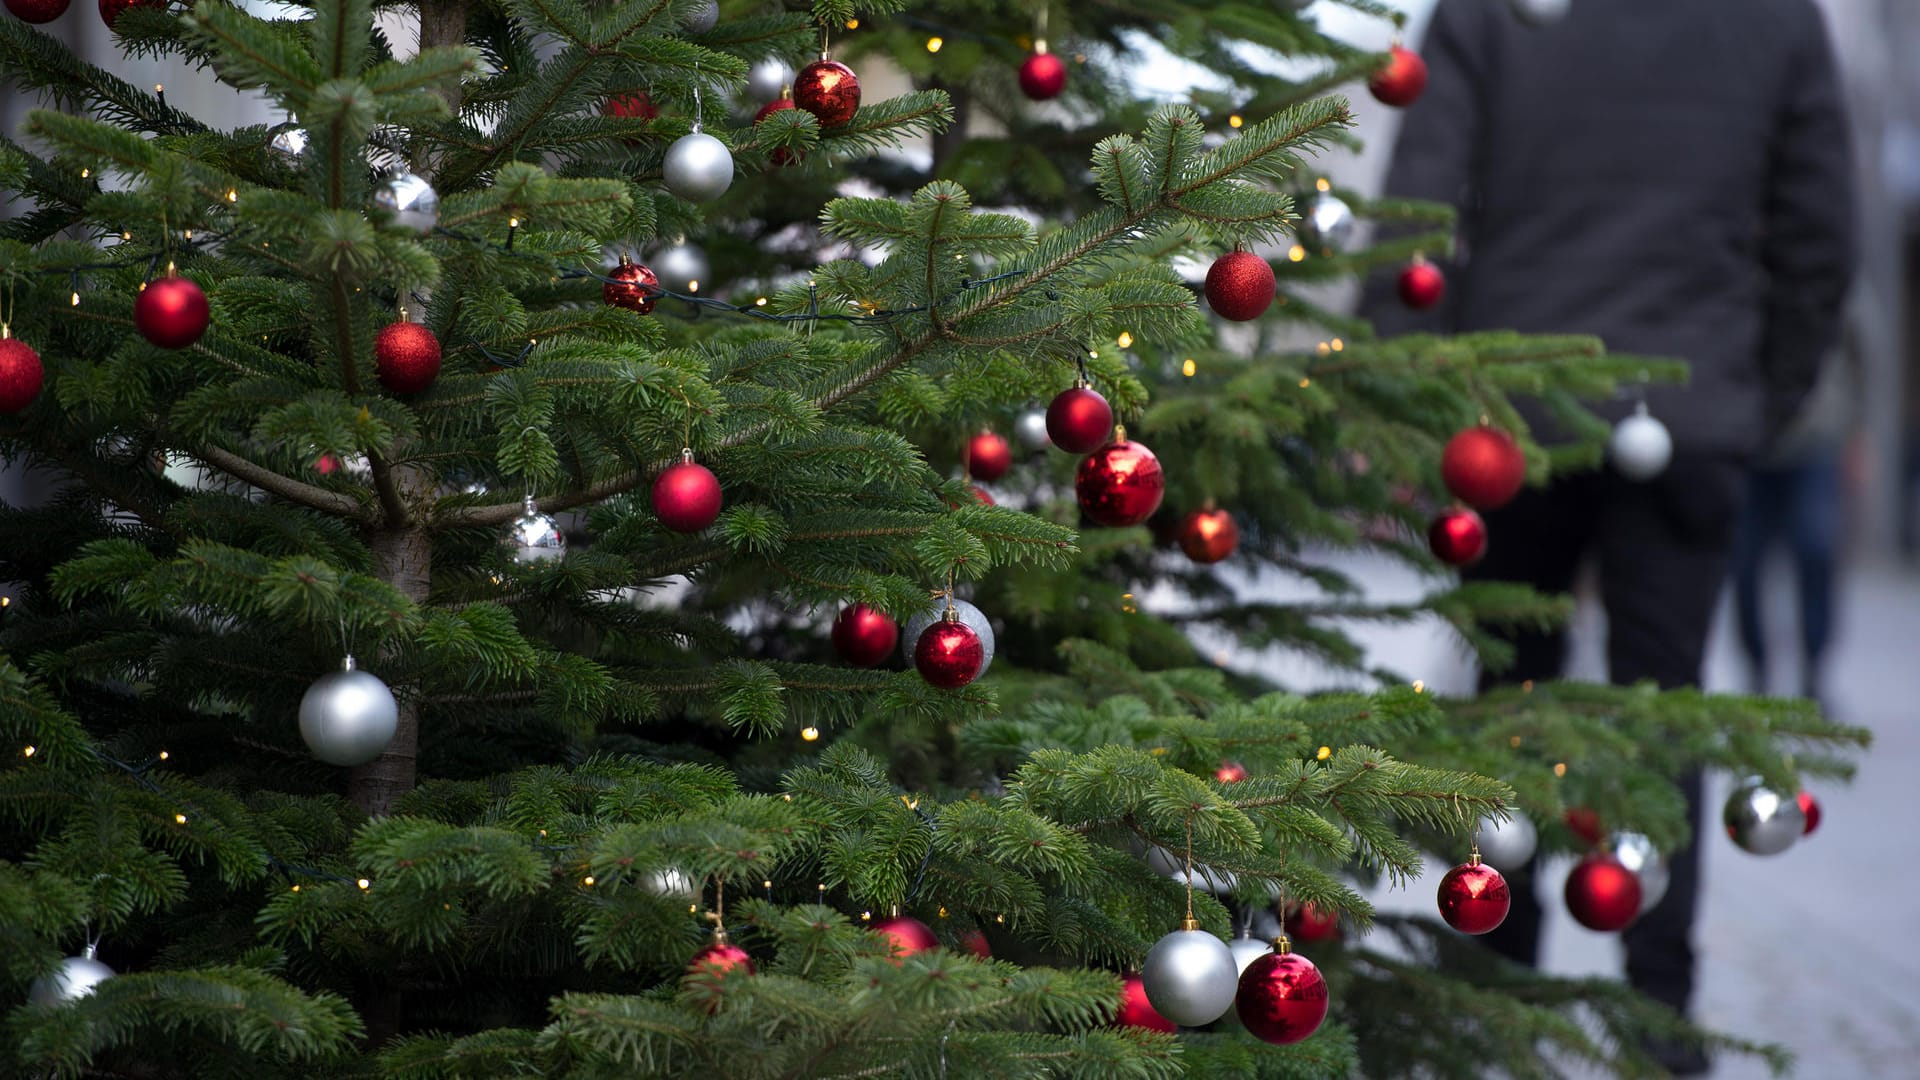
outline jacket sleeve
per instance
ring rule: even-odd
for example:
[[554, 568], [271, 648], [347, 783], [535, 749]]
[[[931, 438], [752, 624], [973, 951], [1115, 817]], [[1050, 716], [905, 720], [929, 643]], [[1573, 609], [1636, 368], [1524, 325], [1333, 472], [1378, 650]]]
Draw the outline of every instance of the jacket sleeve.
[[1805, 19], [1796, 69], [1790, 72], [1777, 119], [1770, 160], [1761, 260], [1767, 279], [1761, 366], [1765, 386], [1769, 442], [1790, 424], [1817, 379], [1824, 355], [1837, 341], [1845, 296], [1854, 266], [1854, 190], [1847, 122], [1830, 42], [1823, 19], [1813, 3], [1804, 4]]

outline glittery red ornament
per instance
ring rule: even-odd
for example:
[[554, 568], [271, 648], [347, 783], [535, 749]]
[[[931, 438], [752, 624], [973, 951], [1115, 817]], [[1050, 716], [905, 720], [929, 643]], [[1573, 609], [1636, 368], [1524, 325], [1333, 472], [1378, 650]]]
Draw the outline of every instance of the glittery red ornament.
[[0, 336], [0, 413], [12, 414], [22, 411], [35, 400], [43, 384], [45, 371], [36, 351], [24, 342], [10, 336]]
[[1456, 930], [1471, 935], [1485, 934], [1498, 927], [1505, 920], [1511, 905], [1511, 894], [1507, 883], [1498, 870], [1479, 861], [1477, 857], [1466, 863], [1455, 866], [1442, 878], [1438, 890], [1438, 906], [1443, 919]]
[[623, 308], [647, 315], [653, 309], [658, 296], [659, 282], [657, 275], [648, 267], [633, 262], [629, 257], [622, 255], [618, 265], [608, 272], [603, 287], [603, 300], [607, 305]]
[[1810, 792], [1803, 790], [1797, 794], [1797, 801], [1802, 811], [1805, 822], [1802, 836], [1810, 835], [1817, 829], [1821, 821], [1822, 813], [1822, 807], [1818, 800]]
[[1165, 480], [1159, 461], [1145, 445], [1125, 440], [1124, 432], [1119, 432], [1117, 440], [1102, 447], [1083, 459], [1076, 471], [1075, 485], [1077, 500], [1087, 516], [1099, 524], [1116, 527], [1136, 525], [1145, 521], [1159, 506], [1164, 494]]
[[1397, 280], [1398, 295], [1405, 305], [1416, 310], [1427, 310], [1438, 304], [1444, 296], [1446, 285], [1445, 277], [1439, 267], [1421, 258], [1417, 258], [1403, 269]]
[[916, 644], [914, 655], [915, 667], [927, 683], [937, 688], [954, 689], [967, 685], [977, 678], [985, 661], [984, 644], [974, 629], [955, 618], [950, 621], [944, 618], [928, 626], [921, 634]]
[[859, 79], [851, 69], [838, 61], [823, 59], [807, 65], [795, 77], [792, 88], [793, 100], [798, 107], [812, 113], [823, 128], [843, 124], [855, 116], [861, 97]]
[[704, 972], [716, 974], [742, 969], [749, 975], [754, 974], [757, 969], [749, 954], [744, 950], [720, 937], [714, 942], [704, 947], [695, 954], [687, 968], [689, 975]]
[[1270, 265], [1265, 259], [1247, 251], [1233, 251], [1217, 259], [1208, 270], [1205, 283], [1205, 294], [1210, 307], [1223, 318], [1234, 321], [1248, 321], [1260, 317], [1270, 306], [1276, 294], [1275, 276]]
[[1590, 929], [1605, 932], [1617, 931], [1631, 923], [1641, 910], [1642, 890], [1638, 876], [1609, 852], [1597, 851], [1586, 856], [1573, 869], [1566, 881], [1564, 896], [1569, 911], [1578, 922]]
[[[775, 113], [796, 108], [791, 97], [783, 97], [764, 104], [755, 114], [754, 121], [756, 125]], [[776, 166], [784, 166], [797, 163], [804, 157], [803, 153], [782, 146], [774, 148], [768, 157]]]
[[66, 11], [69, 5], [69, 0], [5, 0], [5, 6], [10, 13], [25, 22], [32, 24], [43, 24], [56, 19]]
[[716, 520], [722, 507], [721, 488], [716, 476], [704, 466], [693, 461], [691, 451], [683, 451], [683, 460], [663, 470], [656, 478], [651, 489], [651, 503], [656, 516], [663, 525], [676, 532], [692, 533], [704, 530]]
[[893, 944], [896, 957], [913, 955], [920, 952], [939, 947], [938, 937], [924, 922], [910, 916], [895, 915], [871, 923], [871, 929], [889, 938]]
[[1273, 952], [1255, 959], [1241, 975], [1235, 1003], [1236, 1012], [1247, 1031], [1261, 1040], [1278, 1045], [1297, 1043], [1312, 1035], [1324, 1021], [1329, 1005], [1329, 992], [1323, 976], [1310, 960], [1292, 952]]
[[1214, 778], [1221, 783], [1237, 783], [1245, 780], [1249, 774], [1246, 768], [1239, 762], [1224, 760], [1214, 770]]
[[855, 603], [844, 608], [833, 623], [830, 639], [836, 652], [844, 661], [860, 667], [873, 667], [886, 660], [898, 643], [899, 630], [896, 621], [884, 612], [862, 603]]
[[385, 326], [376, 337], [374, 351], [377, 378], [387, 390], [400, 394], [413, 394], [427, 389], [435, 380], [442, 366], [442, 348], [437, 338], [426, 326], [402, 320]]
[[1011, 467], [1012, 457], [1010, 448], [1004, 437], [989, 431], [983, 431], [972, 436], [965, 448], [964, 459], [969, 474], [976, 479], [987, 481], [997, 480], [1006, 474]]
[[169, 0], [98, 0], [98, 10], [103, 21], [111, 30], [120, 14], [127, 10], [136, 7], [147, 7], [164, 10]]
[[197, 284], [183, 277], [167, 276], [150, 281], [137, 297], [134, 307], [134, 320], [136, 328], [146, 340], [157, 346], [173, 349], [185, 348], [198, 341], [209, 325], [210, 309], [207, 297]]
[[612, 95], [603, 102], [601, 112], [606, 116], [615, 118], [649, 120], [657, 118], [660, 110], [650, 101], [650, 95], [644, 91], [636, 91], [631, 93]]
[[1461, 500], [1480, 510], [1496, 509], [1511, 501], [1524, 484], [1526, 465], [1523, 452], [1509, 433], [1485, 424], [1459, 431], [1444, 447], [1441, 463], [1442, 478], [1448, 490]]
[[1231, 514], [1221, 509], [1203, 509], [1190, 512], [1182, 521], [1179, 528], [1179, 543], [1185, 553], [1196, 563], [1207, 564], [1219, 562], [1233, 553], [1237, 546], [1239, 535]]
[[1131, 975], [1124, 980], [1119, 1008], [1115, 1017], [1116, 1025], [1174, 1034], [1178, 1027], [1155, 1010], [1146, 996], [1143, 979], [1138, 975]]
[[1422, 94], [1428, 79], [1428, 67], [1419, 54], [1398, 45], [1391, 48], [1387, 62], [1370, 77], [1368, 85], [1376, 99], [1389, 106], [1404, 107], [1413, 103]]
[[1441, 513], [1430, 525], [1428, 539], [1433, 554], [1443, 562], [1453, 566], [1466, 566], [1478, 561], [1484, 554], [1487, 542], [1486, 527], [1479, 515], [1470, 509], [1455, 507]]
[[1590, 845], [1600, 845], [1605, 839], [1605, 830], [1596, 812], [1589, 807], [1577, 806], [1566, 810], [1562, 818], [1568, 829], [1577, 837]]
[[1309, 943], [1334, 940], [1339, 937], [1339, 917], [1337, 911], [1325, 910], [1310, 902], [1292, 906], [1283, 919], [1283, 928], [1288, 936], [1304, 943]]
[[977, 928], [970, 931], [961, 938], [961, 946], [967, 953], [981, 959], [991, 959], [991, 946], [984, 932]]
[[1047, 52], [1034, 52], [1023, 61], [1018, 74], [1019, 83], [1024, 94], [1034, 101], [1050, 100], [1063, 92], [1068, 78], [1068, 67], [1058, 55]]
[[1046, 413], [1046, 423], [1049, 439], [1055, 447], [1070, 453], [1087, 453], [1104, 444], [1111, 436], [1113, 428], [1113, 412], [1105, 397], [1085, 385], [1077, 385], [1059, 393], [1050, 403]]

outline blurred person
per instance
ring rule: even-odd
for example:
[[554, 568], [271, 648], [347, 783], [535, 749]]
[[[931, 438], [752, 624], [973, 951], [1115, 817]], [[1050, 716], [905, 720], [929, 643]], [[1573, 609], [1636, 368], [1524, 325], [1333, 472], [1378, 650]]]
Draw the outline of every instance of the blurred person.
[[[1380, 331], [1593, 333], [1613, 352], [1682, 358], [1692, 366], [1688, 385], [1649, 387], [1645, 399], [1674, 436], [1675, 455], [1663, 475], [1637, 484], [1609, 470], [1567, 474], [1486, 515], [1491, 546], [1472, 578], [1527, 582], [1548, 593], [1567, 593], [1584, 556], [1598, 561], [1611, 680], [1672, 688], [1697, 684], [1710, 620], [1728, 565], [1749, 462], [1796, 414], [1834, 337], [1852, 266], [1852, 175], [1846, 123], [1827, 29], [1813, 0], [1577, 0], [1565, 20], [1534, 28], [1519, 21], [1506, 0], [1440, 0], [1420, 51], [1431, 69], [1427, 91], [1405, 114], [1384, 193], [1449, 203], [1461, 212], [1446, 302], [1422, 315], [1404, 311], [1385, 278], [1370, 282], [1365, 310]], [[1624, 933], [1629, 981], [1642, 992], [1686, 1013], [1694, 990], [1693, 922], [1700, 874], [1697, 844], [1671, 854], [1668, 894]], [[1529, 868], [1513, 875], [1514, 908], [1487, 943], [1524, 964], [1536, 962], [1541, 912]], [[1563, 633], [1518, 633], [1515, 663], [1497, 678], [1516, 681], [1559, 676], [1566, 652]], [[1661, 1044], [1647, 1047], [1675, 1075], [1700, 1075], [1710, 1066], [1699, 1047]], [[1533, 433], [1545, 444], [1566, 438], [1542, 407], [1522, 404]], [[1698, 833], [1700, 775], [1682, 779]], [[1615, 420], [1629, 407], [1620, 401], [1600, 410]]]

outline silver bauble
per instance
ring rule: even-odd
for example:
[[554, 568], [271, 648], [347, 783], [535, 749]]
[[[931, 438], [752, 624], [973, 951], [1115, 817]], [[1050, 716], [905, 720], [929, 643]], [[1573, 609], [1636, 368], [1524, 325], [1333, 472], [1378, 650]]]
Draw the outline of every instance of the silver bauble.
[[1141, 979], [1148, 1000], [1163, 1017], [1181, 1026], [1196, 1027], [1216, 1021], [1232, 1007], [1238, 988], [1239, 970], [1236, 958], [1228, 945], [1211, 933], [1198, 929], [1181, 929], [1165, 935], [1149, 950], [1141, 969]]
[[1608, 444], [1608, 457], [1614, 468], [1628, 479], [1636, 481], [1650, 480], [1664, 471], [1671, 460], [1674, 440], [1665, 425], [1650, 415], [1644, 402], [1640, 402], [1633, 413], [1619, 421], [1614, 428]]
[[1627, 868], [1638, 876], [1641, 888], [1640, 914], [1644, 915], [1658, 903], [1668, 888], [1670, 873], [1664, 858], [1645, 836], [1637, 833], [1621, 832], [1613, 837], [1609, 847], [1610, 852]]
[[71, 1002], [91, 994], [97, 985], [115, 975], [113, 969], [96, 959], [94, 945], [87, 945], [80, 956], [65, 957], [56, 971], [33, 980], [28, 991], [28, 1002], [37, 1005], [56, 1005]]
[[1036, 451], [1048, 448], [1051, 444], [1047, 429], [1045, 411], [1038, 408], [1025, 411], [1015, 421], [1014, 430], [1019, 443], [1027, 449]]
[[647, 891], [662, 897], [693, 900], [697, 898], [695, 883], [688, 875], [678, 868], [669, 867], [652, 871], [647, 877], [645, 884]]
[[1541, 26], [1560, 21], [1569, 14], [1573, 0], [1510, 0], [1515, 15], [1523, 22], [1532, 26]]
[[299, 731], [315, 757], [328, 764], [348, 767], [362, 765], [379, 757], [397, 731], [398, 706], [390, 690], [378, 677], [358, 669], [352, 656], [345, 657], [341, 670], [321, 676], [306, 690], [299, 708]]
[[[955, 598], [953, 602], [961, 621], [976, 632], [982, 643], [985, 655], [978, 675], [984, 675], [992, 663], [995, 652], [995, 639], [991, 623], [979, 608], [966, 601]], [[928, 609], [908, 619], [901, 635], [902, 655], [910, 666], [914, 660], [914, 650], [923, 632], [944, 615], [946, 600], [941, 598], [935, 600]]]
[[700, 0], [693, 8], [683, 14], [680, 21], [682, 26], [688, 33], [703, 34], [713, 29], [717, 23], [720, 13], [717, 0]]
[[300, 127], [285, 127], [275, 133], [269, 140], [269, 149], [288, 166], [298, 166], [303, 163], [310, 140], [309, 131]]
[[734, 162], [728, 147], [717, 138], [697, 130], [676, 140], [668, 149], [663, 166], [663, 177], [666, 187], [677, 196], [692, 202], [705, 202], [717, 198], [728, 190], [734, 178]]
[[683, 294], [698, 294], [709, 279], [710, 267], [705, 253], [698, 245], [681, 240], [655, 252], [646, 261], [646, 265], [654, 271], [662, 288], [668, 291]]
[[1243, 975], [1247, 967], [1255, 960], [1271, 952], [1273, 947], [1269, 941], [1249, 936], [1243, 936], [1234, 940], [1229, 947], [1235, 959], [1237, 970]]
[[527, 496], [523, 505], [523, 514], [512, 523], [506, 536], [505, 545], [512, 560], [517, 563], [528, 564], [559, 558], [565, 555], [566, 543], [565, 536], [552, 517], [539, 511], [533, 497]]
[[1795, 795], [1784, 795], [1765, 787], [1757, 779], [1744, 782], [1732, 792], [1723, 810], [1723, 822], [1731, 839], [1742, 849], [1756, 855], [1775, 855], [1789, 848], [1805, 832], [1805, 817]]
[[1237, 879], [1230, 871], [1219, 869], [1196, 863], [1190, 883], [1182, 856], [1164, 847], [1154, 846], [1147, 851], [1146, 861], [1152, 870], [1177, 882], [1217, 895], [1226, 895], [1232, 892]]
[[1336, 254], [1344, 251], [1351, 241], [1356, 227], [1355, 215], [1350, 206], [1341, 199], [1328, 192], [1320, 192], [1312, 196], [1305, 209], [1298, 227], [1300, 243], [1311, 251], [1322, 254]]
[[1481, 819], [1477, 836], [1478, 847], [1482, 861], [1506, 873], [1518, 872], [1533, 857], [1537, 843], [1537, 832], [1532, 822], [1516, 808], [1507, 820], [1501, 821], [1490, 817]]
[[404, 170], [390, 176], [375, 188], [372, 197], [373, 207], [394, 226], [426, 233], [436, 227], [438, 218], [438, 195], [428, 180]]
[[751, 66], [747, 80], [747, 93], [749, 100], [757, 106], [779, 100], [792, 83], [795, 73], [794, 69], [779, 57], [769, 55]]

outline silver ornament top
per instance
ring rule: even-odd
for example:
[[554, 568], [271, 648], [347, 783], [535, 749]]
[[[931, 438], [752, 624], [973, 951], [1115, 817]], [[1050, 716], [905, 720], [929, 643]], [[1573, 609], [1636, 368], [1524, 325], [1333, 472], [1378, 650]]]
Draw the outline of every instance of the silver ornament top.
[[698, 0], [693, 7], [684, 13], [681, 18], [681, 25], [688, 33], [703, 34], [713, 29], [717, 23], [720, 13], [717, 0]]
[[275, 133], [269, 140], [269, 148], [288, 165], [298, 165], [303, 161], [310, 139], [308, 130], [298, 127], [286, 127]]
[[728, 190], [734, 178], [734, 163], [729, 149], [719, 139], [696, 129], [675, 141], [668, 149], [662, 168], [664, 184], [674, 195], [692, 202], [706, 202], [717, 198]]
[[540, 512], [533, 497], [528, 495], [524, 500], [523, 513], [510, 527], [506, 539], [510, 557], [515, 563], [527, 564], [559, 558], [565, 555], [566, 537], [552, 517]]
[[1609, 439], [1608, 457], [1615, 470], [1630, 480], [1645, 481], [1660, 475], [1671, 461], [1673, 450], [1672, 436], [1666, 426], [1650, 414], [1645, 402], [1637, 402], [1634, 412], [1617, 423]]
[[645, 262], [656, 275], [662, 288], [668, 291], [685, 294], [698, 294], [709, 278], [709, 262], [704, 252], [698, 245], [679, 239], [672, 244], [656, 251]]
[[89, 943], [80, 955], [64, 958], [56, 970], [33, 981], [28, 992], [28, 1002], [37, 1005], [58, 1005], [72, 1002], [93, 993], [96, 987], [116, 974], [113, 969], [96, 958], [96, 945]]
[[1343, 252], [1351, 242], [1356, 228], [1355, 215], [1348, 203], [1329, 192], [1319, 192], [1313, 196], [1308, 204], [1298, 227], [1300, 242], [1311, 251], [1323, 254], [1335, 254]]
[[749, 71], [747, 82], [747, 96], [757, 106], [778, 100], [791, 84], [795, 74], [794, 69], [778, 56], [768, 56], [752, 65]]
[[1647, 837], [1639, 833], [1621, 832], [1612, 837], [1609, 849], [1622, 865], [1636, 874], [1641, 887], [1640, 913], [1644, 914], [1656, 906], [1667, 891], [1670, 875], [1664, 858]]
[[387, 685], [375, 675], [356, 669], [350, 656], [343, 661], [341, 670], [323, 675], [312, 684], [302, 698], [299, 709], [299, 731], [315, 757], [328, 764], [347, 767], [365, 764], [381, 755], [397, 731], [398, 705]]
[[1723, 810], [1723, 822], [1731, 838], [1742, 849], [1755, 855], [1773, 855], [1784, 851], [1805, 833], [1805, 817], [1796, 797], [1782, 794], [1764, 786], [1757, 780], [1749, 780], [1732, 791]]
[[437, 193], [425, 179], [406, 171], [401, 171], [390, 176], [375, 189], [372, 199], [374, 207], [394, 225], [423, 233], [429, 232], [437, 225], [438, 203]]
[[1029, 409], [1021, 414], [1017, 419], [1014, 426], [1016, 438], [1027, 449], [1036, 451], [1044, 449], [1051, 445], [1046, 423], [1046, 416], [1043, 409]]
[[[1198, 929], [1180, 929], [1163, 936], [1150, 950], [1141, 967], [1142, 986], [1151, 1005], [1165, 1018], [1183, 1026], [1195, 1027], [1214, 1022], [1232, 1007], [1237, 992], [1240, 970], [1233, 951], [1213, 933]], [[1187, 926], [1198, 926], [1189, 919]]]

